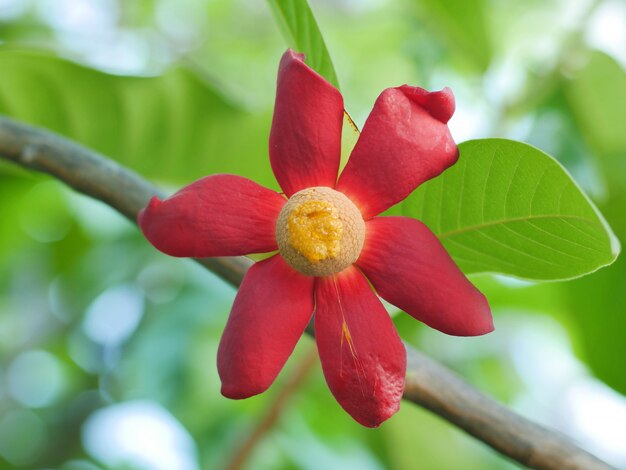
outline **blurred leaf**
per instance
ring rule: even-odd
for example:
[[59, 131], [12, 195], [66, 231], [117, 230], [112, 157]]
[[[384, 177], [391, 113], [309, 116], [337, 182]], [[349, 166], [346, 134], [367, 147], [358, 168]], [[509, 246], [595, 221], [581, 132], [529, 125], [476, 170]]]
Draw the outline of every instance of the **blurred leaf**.
[[626, 327], [626, 293], [624, 289], [624, 281], [626, 277], [626, 259], [622, 256], [611, 267], [591, 276], [575, 280], [562, 286], [567, 294], [565, 298], [573, 317], [577, 323], [583, 347], [583, 354], [585, 362], [590, 366], [594, 374], [604, 382], [622, 394], [626, 394], [626, 376], [624, 372], [624, 364], [619, 358], [626, 357], [626, 343], [623, 338]]
[[424, 184], [403, 203], [403, 213], [422, 219], [440, 238], [451, 255], [465, 273], [496, 272], [527, 279], [544, 280], [566, 279], [581, 276], [613, 262], [619, 250], [619, 244], [601, 215], [560, 164], [540, 150], [523, 143], [501, 139], [486, 139], [466, 142], [459, 146], [461, 156], [459, 162], [439, 177]]
[[449, 1], [431, 0], [423, 0], [416, 3], [422, 11], [422, 19], [432, 30], [438, 30], [441, 36], [452, 45], [458, 55], [469, 61], [481, 71], [486, 70], [491, 60], [492, 52], [487, 21], [488, 2], [484, 0], [453, 0]]
[[188, 181], [210, 173], [235, 173], [249, 177], [263, 184], [275, 186], [267, 156], [267, 138], [269, 127], [269, 116], [251, 114], [223, 96], [219, 90], [188, 69], [176, 68], [158, 77], [145, 78], [109, 75], [49, 55], [24, 51], [0, 50], [0, 112], [20, 120], [53, 130], [112, 157], [148, 177], [174, 182]]
[[5, 22], [0, 20], [0, 37], [3, 42], [15, 44], [24, 41], [36, 39], [41, 44], [47, 44], [54, 40], [54, 36], [49, 25], [43, 23], [32, 17], [27, 16], [18, 22]]
[[[609, 186], [607, 196], [601, 205], [603, 212], [618, 236], [622, 241], [626, 240], [626, 150], [626, 134], [624, 130], [623, 111], [626, 107], [626, 72], [612, 57], [597, 51], [592, 53], [589, 61], [571, 80], [567, 81], [564, 90], [572, 113], [576, 121], [578, 134], [584, 137], [603, 171]], [[569, 307], [579, 326], [584, 348], [585, 360], [599, 378], [621, 393], [626, 393], [626, 377], [623, 372], [623, 364], [615, 359], [626, 355], [626, 344], [623, 333], [626, 329], [626, 293], [623, 288], [626, 271], [626, 261], [622, 257], [610, 268], [590, 277], [578, 280], [566, 286]]]
[[306, 61], [308, 65], [324, 77], [337, 88], [339, 88], [338, 80], [327, 48], [314, 16], [306, 0], [267, 0], [289, 46], [297, 52], [302, 52], [306, 54]]
[[626, 132], [624, 132], [624, 111], [626, 107], [626, 73], [612, 57], [600, 52], [594, 52], [586, 66], [579, 71], [566, 90], [575, 116], [581, 129], [594, 151], [600, 154], [612, 156], [617, 154], [626, 155]]
[[[567, 293], [566, 299], [573, 317], [577, 320], [584, 349], [584, 359], [598, 377], [620, 393], [626, 394], [626, 376], [623, 363], [616, 358], [626, 357], [626, 342], [623, 335], [626, 330], [626, 292], [624, 285], [626, 278], [626, 257], [622, 256], [611, 266], [596, 274], [562, 285]], [[615, 184], [609, 191], [609, 198], [600, 205], [602, 212], [621, 241], [626, 242], [626, 171], [614, 171], [609, 177]]]

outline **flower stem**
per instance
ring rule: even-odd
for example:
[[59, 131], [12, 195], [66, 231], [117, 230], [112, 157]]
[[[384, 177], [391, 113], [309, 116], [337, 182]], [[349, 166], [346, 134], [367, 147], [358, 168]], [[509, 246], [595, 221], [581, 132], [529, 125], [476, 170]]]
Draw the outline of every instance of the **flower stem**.
[[266, 413], [256, 425], [242, 444], [233, 455], [231, 460], [224, 468], [227, 470], [240, 470], [251, 455], [256, 447], [272, 429], [289, 403], [290, 400], [301, 385], [304, 383], [317, 359], [317, 354], [314, 346], [309, 346], [309, 350], [296, 366], [287, 382], [275, 397]]

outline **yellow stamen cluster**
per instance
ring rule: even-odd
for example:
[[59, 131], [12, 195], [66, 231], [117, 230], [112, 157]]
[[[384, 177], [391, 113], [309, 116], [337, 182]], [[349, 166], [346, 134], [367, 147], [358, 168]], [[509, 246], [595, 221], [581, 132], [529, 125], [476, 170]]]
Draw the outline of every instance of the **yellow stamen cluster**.
[[316, 263], [322, 260], [337, 257], [340, 252], [340, 243], [343, 231], [343, 226], [336, 208], [330, 202], [317, 200], [309, 200], [295, 207], [288, 217], [289, 244], [311, 262]]
[[327, 187], [311, 187], [294, 194], [288, 201], [279, 215], [276, 228], [277, 242], [281, 254], [290, 265], [304, 274], [314, 276], [326, 276], [341, 271], [356, 261], [363, 246], [365, 231], [365, 225], [359, 210], [344, 194]]

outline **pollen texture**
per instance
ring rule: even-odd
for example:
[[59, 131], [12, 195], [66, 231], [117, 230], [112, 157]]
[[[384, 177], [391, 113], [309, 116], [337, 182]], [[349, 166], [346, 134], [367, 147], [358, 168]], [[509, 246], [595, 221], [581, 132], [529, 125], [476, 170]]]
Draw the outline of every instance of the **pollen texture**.
[[340, 254], [341, 248], [340, 244], [343, 231], [343, 225], [339, 216], [339, 212], [333, 204], [326, 201], [313, 200], [304, 202], [293, 209], [288, 218], [289, 244], [312, 263], [327, 259], [335, 258]]
[[365, 225], [360, 211], [344, 194], [327, 187], [311, 187], [294, 194], [288, 201], [280, 213], [276, 228], [277, 243], [281, 254], [290, 265], [304, 274], [314, 276], [326, 276], [341, 271], [356, 261], [363, 246], [365, 231]]

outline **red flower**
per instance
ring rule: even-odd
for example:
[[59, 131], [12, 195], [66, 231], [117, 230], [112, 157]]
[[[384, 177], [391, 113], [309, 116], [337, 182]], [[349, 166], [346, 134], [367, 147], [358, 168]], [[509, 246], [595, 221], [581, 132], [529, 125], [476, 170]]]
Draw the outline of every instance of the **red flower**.
[[452, 335], [482, 335], [494, 329], [487, 300], [463, 275], [434, 234], [420, 221], [403, 217], [375, 217], [403, 199], [422, 183], [438, 175], [457, 160], [459, 153], [446, 125], [454, 110], [454, 97], [449, 89], [430, 93], [420, 88], [404, 86], [384, 90], [377, 100], [346, 167], [338, 178], [344, 100], [338, 90], [304, 63], [304, 56], [288, 50], [281, 59], [269, 149], [272, 168], [284, 195], [265, 188], [245, 178], [232, 175], [211, 175], [196, 181], [162, 202], [155, 197], [139, 215], [139, 224], [146, 238], [158, 249], [172, 256], [187, 257], [231, 256], [280, 250], [277, 254], [252, 266], [242, 282], [219, 347], [217, 362], [224, 396], [239, 399], [262, 393], [272, 384], [315, 312], [316, 340], [325, 378], [336, 400], [357, 422], [374, 428], [398, 411], [405, 380], [406, 352], [389, 316], [370, 285], [383, 298], [429, 326]]

